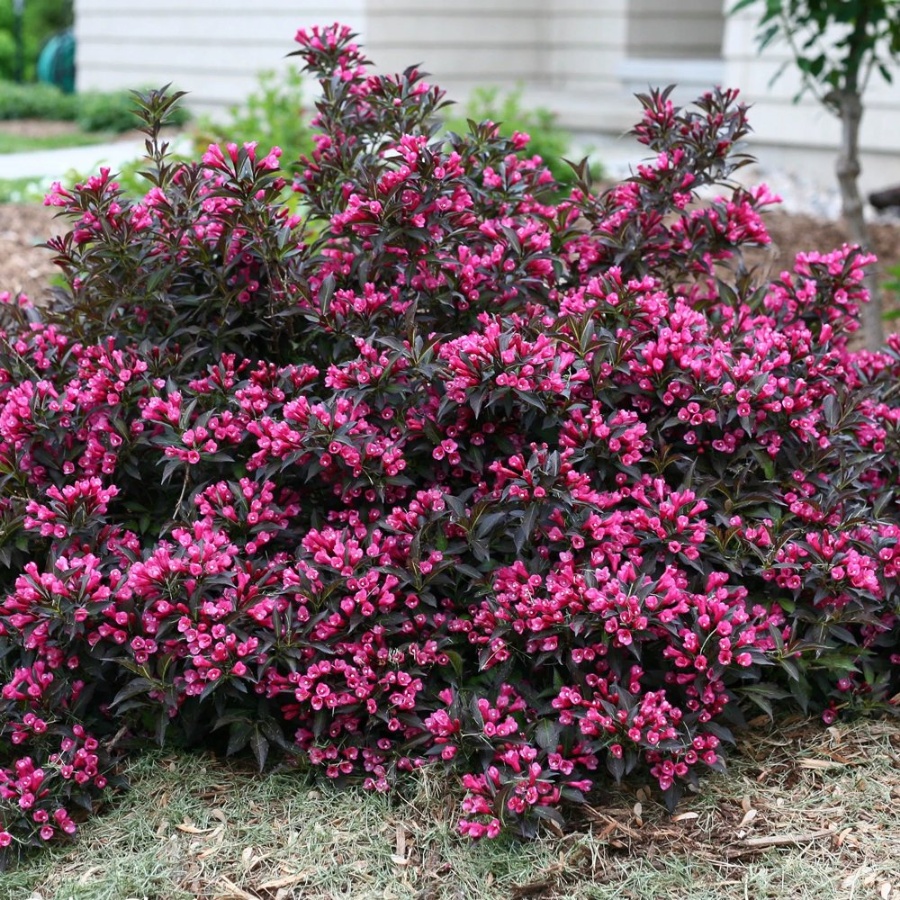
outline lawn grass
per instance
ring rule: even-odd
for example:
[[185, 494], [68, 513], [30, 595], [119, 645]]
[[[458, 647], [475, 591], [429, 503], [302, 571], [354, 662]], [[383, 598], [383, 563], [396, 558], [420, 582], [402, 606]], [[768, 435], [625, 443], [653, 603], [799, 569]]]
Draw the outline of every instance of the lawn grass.
[[824, 729], [820, 724], [801, 721], [756, 731], [740, 742], [727, 775], [707, 779], [700, 794], [686, 799], [671, 817], [639, 783], [596, 798], [570, 831], [523, 844], [509, 837], [472, 844], [456, 832], [456, 788], [435, 774], [420, 774], [402, 790], [386, 797], [351, 787], [339, 790], [296, 771], [277, 771], [260, 776], [241, 764], [224, 763], [209, 756], [155, 751], [134, 760], [128, 773], [134, 788], [81, 828], [75, 843], [34, 856], [0, 878], [1, 900], [213, 900], [593, 900], [746, 900], [750, 898], [825, 900], [900, 898], [900, 722], [866, 721]]
[[77, 131], [69, 133], [38, 135], [24, 135], [9, 132], [0, 127], [0, 154], [60, 149], [94, 145], [104, 143], [114, 139], [115, 135], [111, 133], [101, 132], [92, 133]]
[[24, 178], [6, 179], [0, 178], [0, 203], [41, 203], [44, 196], [50, 188], [50, 179], [35, 177], [22, 177]]

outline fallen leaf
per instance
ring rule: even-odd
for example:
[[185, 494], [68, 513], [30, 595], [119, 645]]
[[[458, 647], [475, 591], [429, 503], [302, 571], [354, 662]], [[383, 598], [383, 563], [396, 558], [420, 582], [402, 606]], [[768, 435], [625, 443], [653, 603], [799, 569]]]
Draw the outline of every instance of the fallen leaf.
[[678, 822], [692, 820], [699, 818], [699, 813], [695, 812], [686, 812], [677, 815], [673, 817], [672, 822]]
[[864, 866], [844, 878], [840, 885], [844, 889], [849, 889], [854, 887], [855, 885], [866, 872], [870, 871], [869, 868]]
[[289, 887], [306, 880], [315, 873], [315, 869], [307, 869], [292, 875], [271, 880], [259, 885], [259, 891], [269, 891]]
[[825, 770], [843, 767], [844, 764], [835, 762], [830, 760], [817, 759], [813, 758], [799, 760], [799, 767], [814, 770]]
[[224, 828], [221, 824], [208, 836], [207, 843], [212, 844], [198, 854], [198, 859], [206, 859], [216, 854], [220, 851], [224, 838]]
[[180, 831], [188, 834], [197, 835], [201, 835], [210, 833], [213, 830], [209, 828], [200, 828], [188, 823], [183, 823], [175, 826], [175, 828]]
[[751, 808], [746, 811], [739, 824], [738, 823], [738, 828], [742, 828], [748, 824], [757, 816], [758, 812], [757, 810]]
[[259, 896], [244, 890], [237, 885], [225, 876], [220, 876], [219, 883], [224, 886], [228, 893], [224, 895], [220, 895], [220, 900], [262, 900]]
[[842, 846], [848, 835], [852, 834], [852, 829], [853, 828], [849, 827], [844, 829], [837, 834], [834, 839], [834, 843], [835, 847], [839, 848]]
[[393, 861], [397, 862], [398, 858], [402, 861], [398, 864], [405, 865], [407, 861], [406, 844], [406, 831], [402, 823], [398, 823], [396, 827], [395, 853], [392, 857]]
[[90, 884], [96, 874], [102, 871], [101, 867], [89, 867], [79, 878], [79, 884], [86, 885]]
[[794, 846], [815, 841], [833, 835], [833, 831], [825, 829], [814, 832], [806, 833], [773, 835], [747, 838], [739, 842], [741, 846], [730, 851], [729, 856], [737, 856], [756, 850], [780, 846]]

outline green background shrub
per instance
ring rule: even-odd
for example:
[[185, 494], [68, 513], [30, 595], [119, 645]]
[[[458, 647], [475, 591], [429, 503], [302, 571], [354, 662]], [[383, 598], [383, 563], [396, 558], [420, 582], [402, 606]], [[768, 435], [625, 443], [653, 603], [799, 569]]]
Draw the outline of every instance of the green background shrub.
[[[24, 80], [34, 81], [37, 60], [44, 43], [54, 34], [72, 26], [74, 20], [72, 0], [27, 0], [23, 14]], [[14, 37], [15, 19], [12, 0], [0, 0], [0, 79], [14, 79], [16, 74], [16, 47]]]

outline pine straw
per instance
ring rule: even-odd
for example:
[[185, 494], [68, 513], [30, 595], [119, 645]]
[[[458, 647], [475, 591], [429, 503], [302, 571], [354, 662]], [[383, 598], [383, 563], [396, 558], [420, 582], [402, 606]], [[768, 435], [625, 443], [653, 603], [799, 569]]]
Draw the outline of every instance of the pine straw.
[[390, 798], [318, 784], [299, 773], [281, 771], [260, 777], [245, 768], [201, 756], [148, 753], [132, 765], [133, 790], [83, 827], [75, 844], [34, 857], [17, 870], [0, 877], [0, 898], [7, 900], [325, 900], [348, 898], [355, 900], [623, 900], [655, 898], [726, 900], [733, 898], [900, 898], [900, 722], [875, 719], [826, 728], [804, 719], [770, 727], [759, 721], [740, 741], [727, 775], [712, 777], [670, 817], [644, 785], [634, 784], [600, 797], [584, 811], [572, 831], [523, 844], [507, 838], [473, 844], [457, 836], [454, 814], [458, 797], [444, 779], [425, 774]]

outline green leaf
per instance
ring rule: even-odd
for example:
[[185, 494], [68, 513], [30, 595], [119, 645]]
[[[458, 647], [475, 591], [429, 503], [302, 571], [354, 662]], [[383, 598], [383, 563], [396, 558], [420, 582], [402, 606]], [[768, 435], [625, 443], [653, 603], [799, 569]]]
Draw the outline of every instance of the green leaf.
[[251, 749], [256, 759], [260, 772], [264, 770], [270, 746], [269, 741], [262, 733], [259, 728], [255, 728], [252, 732], [249, 741]]
[[233, 723], [229, 732], [229, 738], [226, 750], [226, 755], [230, 756], [246, 747], [250, 739], [253, 728], [249, 721], [243, 719]]
[[559, 724], [549, 719], [542, 719], [535, 730], [534, 738], [539, 747], [547, 752], [554, 752], [558, 746], [560, 729]]
[[110, 705], [116, 706], [125, 700], [150, 691], [154, 688], [154, 683], [145, 677], [141, 677], [132, 680], [116, 694]]
[[770, 25], [761, 32], [758, 38], [758, 42], [760, 51], [765, 50], [771, 43], [778, 34], [780, 30], [780, 27], [778, 23]]
[[514, 536], [514, 541], [517, 553], [521, 553], [524, 546], [530, 538], [533, 531], [539, 510], [539, 504], [533, 503], [528, 506], [523, 517], [521, 525], [516, 530]]
[[606, 760], [607, 768], [617, 783], [620, 783], [626, 772], [626, 767], [624, 759], [612, 755], [612, 753], [608, 753]]
[[444, 652], [447, 657], [452, 668], [457, 678], [462, 678], [463, 670], [463, 662], [462, 657], [458, 652], [451, 650], [445, 650]]

